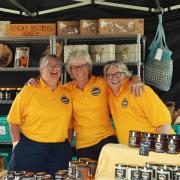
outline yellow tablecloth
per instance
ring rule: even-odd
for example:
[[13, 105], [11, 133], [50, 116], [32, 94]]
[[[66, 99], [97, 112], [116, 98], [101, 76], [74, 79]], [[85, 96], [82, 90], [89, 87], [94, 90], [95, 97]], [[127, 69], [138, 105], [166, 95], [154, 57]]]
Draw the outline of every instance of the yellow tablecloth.
[[102, 150], [98, 161], [98, 165], [96, 173], [96, 179], [99, 180], [114, 180], [115, 169], [115, 165], [116, 163], [129, 164], [134, 164], [144, 166], [146, 162], [166, 163], [174, 165], [176, 164], [180, 164], [180, 153], [175, 155], [165, 153], [161, 153], [149, 152], [149, 156], [145, 156], [139, 155], [139, 148], [131, 148], [126, 145], [116, 144], [108, 144], [104, 146]]

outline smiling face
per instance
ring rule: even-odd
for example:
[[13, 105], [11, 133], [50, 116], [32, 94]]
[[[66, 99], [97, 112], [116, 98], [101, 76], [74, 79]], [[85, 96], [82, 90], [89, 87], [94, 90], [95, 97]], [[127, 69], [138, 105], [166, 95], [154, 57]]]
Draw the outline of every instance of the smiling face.
[[115, 65], [113, 65], [109, 66], [106, 70], [106, 72], [105, 76], [108, 84], [115, 93], [117, 93], [119, 90], [121, 86], [123, 80], [126, 76], [125, 72], [122, 71], [119, 67]]
[[42, 78], [45, 82], [50, 83], [52, 82], [57, 83], [59, 80], [61, 73], [61, 66], [58, 61], [57, 59], [53, 58], [48, 58], [48, 60], [46, 64], [45, 66], [44, 64], [43, 68], [42, 66], [40, 70]]
[[72, 61], [70, 66], [72, 75], [74, 80], [78, 82], [87, 82], [89, 80], [90, 70], [90, 66], [85, 59], [84, 60], [82, 56], [81, 58], [77, 59], [74, 59], [74, 61]]

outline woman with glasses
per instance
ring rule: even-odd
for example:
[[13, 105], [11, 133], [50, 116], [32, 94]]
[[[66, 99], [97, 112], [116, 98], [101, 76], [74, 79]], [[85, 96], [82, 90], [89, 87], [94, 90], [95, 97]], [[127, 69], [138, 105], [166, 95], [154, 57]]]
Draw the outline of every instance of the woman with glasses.
[[[85, 157], [93, 159], [98, 160], [99, 155], [102, 148], [105, 144], [110, 143], [118, 143], [115, 130], [113, 129], [111, 124], [109, 108], [107, 98], [107, 84], [104, 78], [92, 75], [92, 67], [93, 67], [91, 59], [88, 53], [84, 51], [73, 51], [69, 56], [66, 62], [66, 68], [72, 80], [68, 83], [64, 85], [71, 91], [71, 95], [73, 103], [73, 113], [72, 126], [76, 133], [76, 152], [78, 158]], [[133, 92], [141, 92], [141, 84], [139, 78], [137, 81], [135, 90]], [[27, 83], [34, 85], [37, 83], [34, 79], [30, 79]]]
[[8, 117], [13, 144], [13, 150], [11, 158], [9, 170], [18, 171], [46, 172], [54, 176], [55, 172], [61, 169], [68, 169], [68, 163], [72, 157], [72, 150], [69, 142], [68, 141], [68, 130], [72, 113], [72, 102], [69, 90], [60, 84], [59, 80], [61, 73], [61, 66], [62, 64], [59, 58], [55, 55], [50, 54], [40, 59], [40, 73], [41, 77], [37, 86], [25, 86], [16, 97], [9, 112]]
[[73, 127], [76, 133], [76, 152], [78, 158], [82, 157], [86, 157], [97, 160], [99, 156], [101, 150], [104, 145], [108, 143], [118, 143], [115, 131], [112, 127], [107, 99], [107, 85], [103, 77], [93, 76], [92, 73], [92, 67], [93, 67], [91, 59], [88, 53], [84, 51], [76, 51], [71, 53], [68, 58], [66, 64], [66, 68], [69, 74], [72, 79], [72, 81], [66, 84], [66, 88], [67, 86], [71, 92], [71, 94], [73, 101]]
[[131, 82], [130, 80], [131, 74], [127, 67], [123, 62], [119, 61], [115, 61], [108, 64], [104, 67], [104, 75], [107, 81], [109, 87], [108, 92], [108, 100], [112, 116], [115, 123], [116, 130], [119, 141], [123, 144], [128, 144], [129, 131], [134, 130], [144, 132], [159, 133], [164, 134], [174, 133], [170, 125], [171, 123], [171, 117], [169, 111], [157, 95], [153, 91], [150, 87], [146, 86], [144, 88], [145, 92], [140, 96], [136, 97], [131, 94], [128, 89]]

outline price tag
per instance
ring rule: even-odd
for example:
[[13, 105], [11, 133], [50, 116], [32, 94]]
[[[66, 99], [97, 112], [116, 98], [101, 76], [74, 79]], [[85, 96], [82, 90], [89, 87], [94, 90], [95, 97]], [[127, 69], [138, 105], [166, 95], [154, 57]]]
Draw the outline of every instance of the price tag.
[[6, 131], [5, 126], [0, 126], [0, 135], [6, 135]]
[[149, 156], [150, 146], [150, 142], [141, 142], [140, 146], [139, 155], [148, 156]]

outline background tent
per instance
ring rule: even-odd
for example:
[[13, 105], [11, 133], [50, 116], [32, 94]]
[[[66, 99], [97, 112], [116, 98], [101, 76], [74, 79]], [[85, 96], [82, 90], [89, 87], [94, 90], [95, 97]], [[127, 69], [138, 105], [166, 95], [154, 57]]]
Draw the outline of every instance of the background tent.
[[[179, 81], [180, 71], [180, 32], [180, 10], [179, 12], [180, 4], [180, 0], [175, 0], [173, 1], [169, 0], [163, 1], [165, 0], [145, 0], [147, 1], [141, 0], [113, 0], [109, 1], [101, 0], [41, 0], [0, 0], [0, 20], [9, 20], [13, 23], [22, 23], [55, 22], [58, 20], [74, 20], [87, 19], [110, 18], [144, 18], [145, 22], [145, 35], [147, 38], [146, 47], [148, 47], [154, 36], [156, 30], [158, 18], [157, 19], [157, 14], [163, 12], [163, 22], [166, 34], [167, 42], [168, 46], [173, 52], [172, 57], [174, 61], [174, 70], [172, 87]], [[164, 95], [164, 92], [157, 91], [160, 95]], [[146, 48], [146, 55], [148, 51]]]

